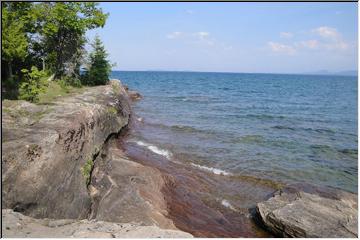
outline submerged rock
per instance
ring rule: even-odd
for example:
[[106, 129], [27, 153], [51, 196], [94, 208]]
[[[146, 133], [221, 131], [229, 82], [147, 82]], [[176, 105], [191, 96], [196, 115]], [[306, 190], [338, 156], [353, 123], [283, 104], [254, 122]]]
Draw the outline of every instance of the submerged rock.
[[128, 91], [129, 96], [132, 101], [137, 101], [142, 99], [142, 98], [141, 94], [135, 91]]
[[315, 188], [299, 189], [292, 187], [288, 187], [281, 191], [277, 191], [269, 200], [257, 204], [257, 211], [260, 216], [263, 223], [269, 230], [280, 236], [287, 237], [311, 237], [315, 238], [320, 237], [358, 237], [358, 232], [357, 228], [358, 224], [357, 216], [358, 214], [357, 205], [357, 195], [335, 189], [317, 190]]
[[2, 217], [3, 221], [2, 226], [2, 231], [3, 237], [7, 238], [11, 237], [22, 238], [26, 237], [37, 238], [45, 237], [60, 238], [72, 237], [79, 238], [145, 238], [189, 238], [193, 236], [191, 234], [176, 230], [165, 230], [155, 226], [144, 226], [134, 223], [116, 223], [93, 220], [79, 220], [63, 219], [59, 220], [51, 219], [35, 219], [13, 211], [9, 209], [2, 209]]

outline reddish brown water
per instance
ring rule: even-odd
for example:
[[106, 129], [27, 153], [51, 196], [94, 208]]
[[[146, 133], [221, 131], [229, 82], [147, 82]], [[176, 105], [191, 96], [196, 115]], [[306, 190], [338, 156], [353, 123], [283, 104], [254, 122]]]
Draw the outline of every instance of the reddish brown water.
[[182, 230], [190, 233], [197, 237], [271, 237], [271, 235], [258, 226], [253, 219], [253, 212], [257, 202], [265, 200], [276, 190], [277, 185], [271, 182], [244, 176], [241, 177], [218, 175], [213, 174], [176, 161], [176, 156], [170, 161], [164, 157], [156, 154], [135, 144], [136, 143], [126, 141], [127, 136], [119, 140], [119, 145], [131, 159], [144, 165], [156, 168], [162, 172], [167, 186], [162, 190], [167, 202], [168, 217], [173, 220], [176, 227]]

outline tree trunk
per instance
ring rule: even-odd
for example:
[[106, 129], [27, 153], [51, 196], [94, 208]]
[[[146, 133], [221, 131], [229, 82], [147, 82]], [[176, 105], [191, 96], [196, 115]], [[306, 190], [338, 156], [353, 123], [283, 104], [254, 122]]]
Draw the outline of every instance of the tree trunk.
[[46, 58], [42, 57], [42, 70], [45, 71], [45, 59]]
[[12, 68], [11, 61], [8, 61], [8, 73], [9, 79], [12, 79], [13, 75], [12, 72]]

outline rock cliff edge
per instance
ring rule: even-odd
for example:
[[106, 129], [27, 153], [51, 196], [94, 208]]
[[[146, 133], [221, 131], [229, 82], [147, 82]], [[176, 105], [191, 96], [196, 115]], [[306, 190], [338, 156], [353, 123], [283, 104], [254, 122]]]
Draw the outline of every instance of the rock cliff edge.
[[[160, 192], [163, 182], [161, 173], [154, 169], [143, 166], [128, 159], [116, 145], [116, 138], [128, 125], [131, 117], [130, 98], [128, 92], [118, 80], [111, 80], [109, 85], [88, 88], [84, 88], [82, 92], [58, 99], [50, 104], [38, 105], [23, 101], [3, 101], [2, 138], [3, 153], [2, 158], [2, 207], [9, 209], [32, 218], [38, 224], [42, 224], [40, 219], [87, 219], [91, 220], [124, 223], [132, 222], [140, 225], [155, 226], [172, 229], [176, 229], [171, 221], [166, 216], [166, 205]], [[7, 226], [17, 213], [3, 209], [5, 237], [12, 226]], [[92, 224], [82, 220], [81, 224]], [[183, 233], [183, 237], [190, 236]]]

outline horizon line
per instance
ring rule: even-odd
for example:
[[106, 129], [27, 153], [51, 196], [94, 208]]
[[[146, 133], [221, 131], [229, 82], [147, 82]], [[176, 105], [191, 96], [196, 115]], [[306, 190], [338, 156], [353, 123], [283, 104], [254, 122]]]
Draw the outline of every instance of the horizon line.
[[[192, 73], [190, 72], [197, 73], [219, 73], [240, 74], [273, 74], [294, 75], [307, 75], [328, 76], [352, 76], [357, 77], [358, 75], [358, 70], [347, 70], [336, 72], [321, 73], [323, 70], [312, 72], [291, 73], [281, 72], [247, 72], [217, 71], [208, 71], [188, 70], [120, 70], [116, 69], [118, 70], [111, 70], [113, 73], [114, 71], [121, 72], [177, 72]], [[341, 72], [353, 72], [356, 74], [345, 74]]]

